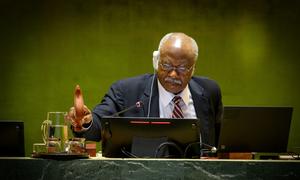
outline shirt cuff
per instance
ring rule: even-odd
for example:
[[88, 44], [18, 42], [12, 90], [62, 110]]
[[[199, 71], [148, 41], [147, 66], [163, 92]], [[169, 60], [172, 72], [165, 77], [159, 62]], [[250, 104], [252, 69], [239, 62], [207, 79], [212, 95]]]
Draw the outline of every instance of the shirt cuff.
[[79, 131], [74, 131], [74, 127], [72, 125], [71, 127], [72, 131], [77, 134], [83, 133], [84, 132], [88, 130], [89, 130], [93, 123], [93, 117], [92, 120], [88, 123], [82, 125], [82, 129]]

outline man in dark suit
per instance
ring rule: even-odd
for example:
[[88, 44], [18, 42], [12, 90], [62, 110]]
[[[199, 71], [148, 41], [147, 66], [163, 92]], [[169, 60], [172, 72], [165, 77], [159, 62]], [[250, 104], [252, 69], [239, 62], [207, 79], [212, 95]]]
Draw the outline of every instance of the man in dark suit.
[[80, 121], [74, 121], [74, 108], [71, 108], [68, 117], [74, 127], [83, 127], [75, 129], [82, 129], [76, 133], [88, 139], [97, 141], [101, 140], [101, 116], [110, 116], [127, 108], [139, 102], [143, 102], [143, 106], [134, 108], [118, 115], [128, 117], [147, 117], [176, 118], [196, 118], [200, 119], [201, 125], [201, 133], [203, 142], [214, 146], [217, 145], [223, 109], [220, 89], [216, 82], [207, 78], [193, 76], [196, 62], [198, 55], [198, 47], [194, 39], [182, 33], [170, 33], [163, 37], [160, 43], [158, 51], [153, 52], [153, 64], [156, 74], [147, 74], [119, 81], [112, 85], [100, 104], [96, 106], [92, 112], [85, 106], [86, 116]]

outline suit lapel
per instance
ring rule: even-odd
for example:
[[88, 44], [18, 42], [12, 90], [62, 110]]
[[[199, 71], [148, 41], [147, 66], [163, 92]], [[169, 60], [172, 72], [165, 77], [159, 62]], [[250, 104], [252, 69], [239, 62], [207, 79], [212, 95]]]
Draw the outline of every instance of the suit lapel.
[[[152, 75], [146, 83], [146, 85], [145, 90], [143, 95], [141, 98], [144, 104], [143, 109], [144, 113], [144, 117], [147, 117], [148, 114], [149, 104], [150, 99], [152, 100], [151, 101], [150, 107], [151, 105], [149, 117], [159, 117], [159, 101], [158, 90], [157, 79], [156, 74]], [[151, 85], [152, 87], [152, 94], [151, 98], [150, 97], [151, 93]], [[153, 80], [153, 85], [152, 83]]]
[[189, 88], [192, 95], [192, 97], [196, 113], [197, 117], [199, 118], [203, 116], [201, 110], [206, 107], [203, 106], [207, 104], [207, 99], [204, 95], [204, 91], [203, 87], [198, 84], [192, 79], [191, 79], [189, 83]]

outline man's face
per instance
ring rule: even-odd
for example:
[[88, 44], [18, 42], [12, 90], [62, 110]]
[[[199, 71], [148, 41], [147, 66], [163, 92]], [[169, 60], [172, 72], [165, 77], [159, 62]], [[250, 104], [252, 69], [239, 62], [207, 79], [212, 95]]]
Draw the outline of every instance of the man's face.
[[164, 50], [160, 52], [160, 58], [157, 72], [158, 78], [163, 87], [169, 92], [176, 94], [180, 93], [187, 85], [191, 78], [193, 73], [195, 61], [195, 57], [189, 51], [185, 51], [180, 49], [169, 48], [171, 49]]

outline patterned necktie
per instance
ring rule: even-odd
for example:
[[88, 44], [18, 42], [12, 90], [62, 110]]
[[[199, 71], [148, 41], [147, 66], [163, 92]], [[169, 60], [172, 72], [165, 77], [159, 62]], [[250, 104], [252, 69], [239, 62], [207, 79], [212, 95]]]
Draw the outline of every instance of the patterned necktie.
[[180, 103], [182, 99], [180, 96], [175, 96], [172, 100], [174, 104], [174, 110], [173, 108], [172, 118], [184, 118], [182, 109], [181, 108]]

